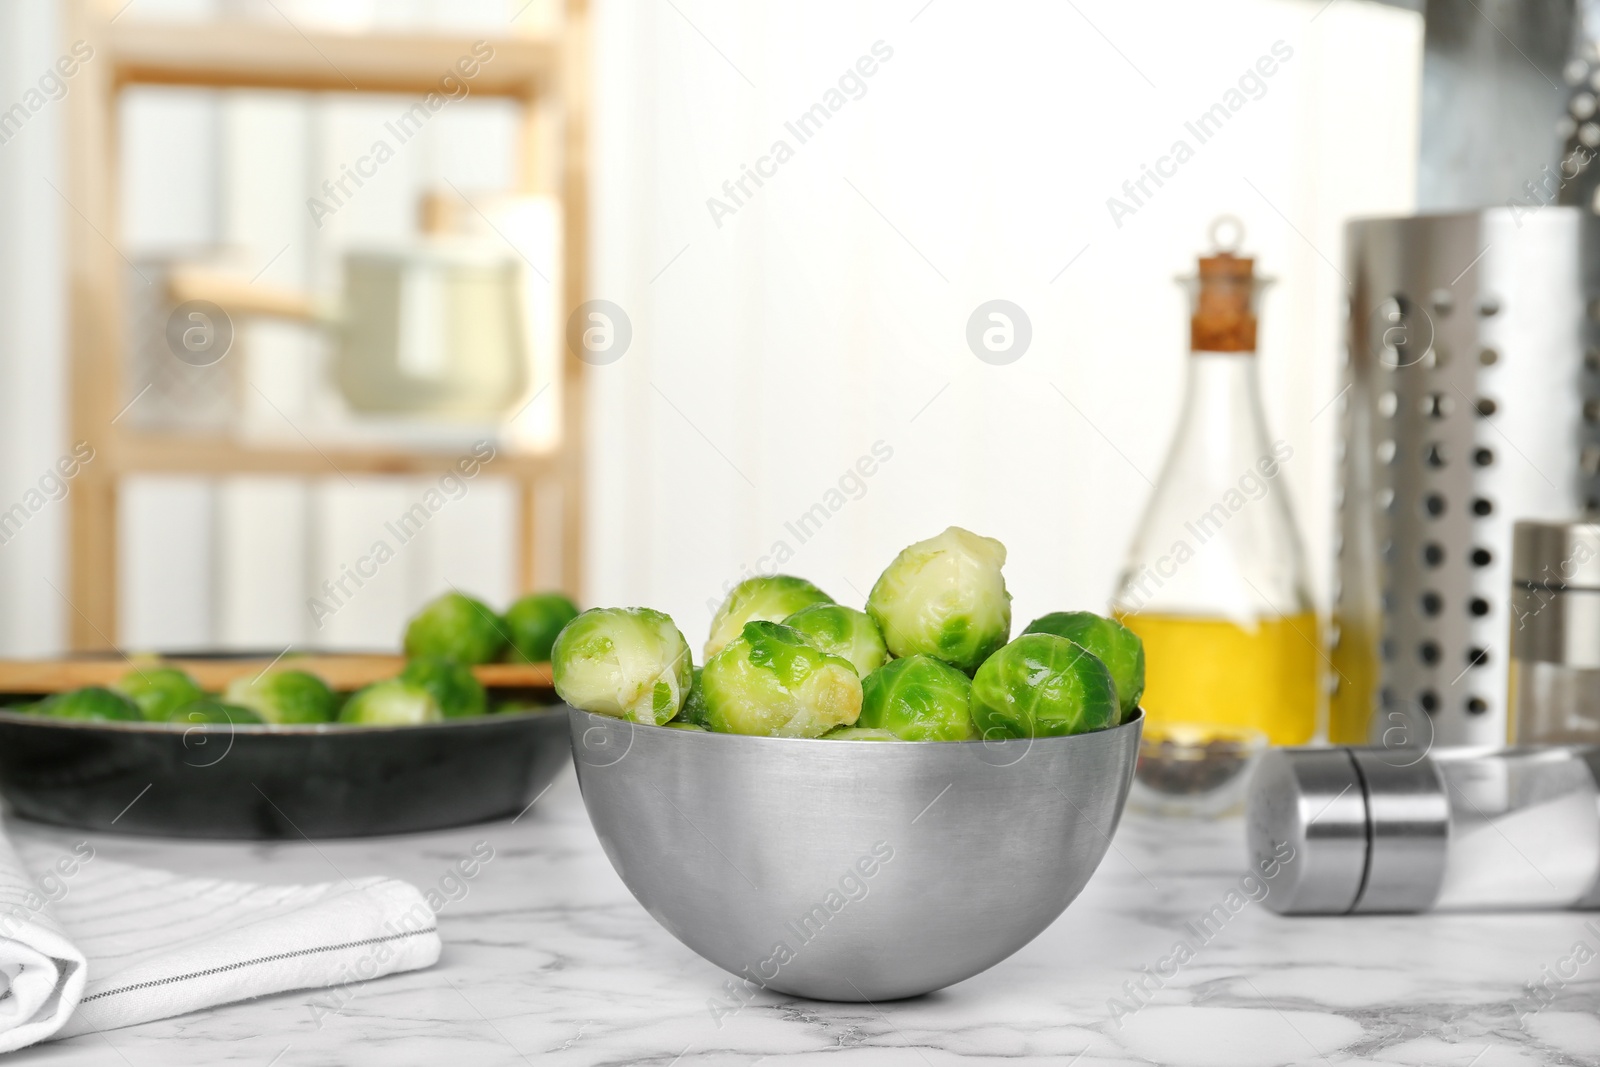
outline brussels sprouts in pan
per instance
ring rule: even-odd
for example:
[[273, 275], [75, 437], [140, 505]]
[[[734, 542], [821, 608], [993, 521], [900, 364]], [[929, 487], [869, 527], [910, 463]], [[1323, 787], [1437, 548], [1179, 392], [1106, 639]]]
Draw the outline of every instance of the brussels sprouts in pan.
[[855, 724], [863, 701], [860, 680], [849, 661], [814, 648], [799, 631], [770, 621], [747, 622], [740, 636], [707, 662], [702, 675], [708, 727], [719, 732], [816, 739], [836, 726]]
[[32, 713], [58, 718], [101, 721], [136, 721], [142, 718], [138, 705], [122, 694], [103, 687], [87, 687], [67, 692], [53, 694], [31, 706]]
[[337, 711], [337, 697], [321, 679], [306, 672], [295, 670], [284, 670], [235, 679], [226, 689], [224, 699], [228, 704], [250, 709], [266, 722], [281, 724], [306, 724], [332, 721]]
[[247, 724], [261, 724], [265, 721], [255, 710], [207, 697], [188, 704], [174, 712], [167, 721], [181, 725], [212, 724], [242, 725]]
[[437, 702], [428, 690], [419, 685], [396, 678], [371, 684], [353, 694], [340, 711], [339, 721], [365, 725], [414, 725], [441, 721], [444, 717]]
[[891, 661], [863, 679], [863, 708], [857, 726], [887, 730], [895, 737], [910, 741], [957, 741], [973, 739], [976, 735], [970, 708], [972, 684], [965, 674], [942, 662], [926, 656], [919, 655]]
[[505, 625], [499, 616], [480, 600], [450, 591], [427, 604], [408, 624], [404, 638], [404, 648], [406, 657], [437, 656], [470, 665], [494, 661], [506, 643]]
[[1109, 671], [1117, 689], [1122, 720], [1126, 721], [1134, 712], [1144, 689], [1145, 661], [1142, 641], [1137, 635], [1116, 621], [1085, 611], [1050, 613], [1035, 620], [1026, 627], [1024, 633], [1049, 633], [1073, 641], [1101, 660]]
[[148, 666], [134, 668], [121, 678], [113, 688], [133, 701], [138, 707], [143, 718], [153, 721], [164, 721], [170, 719], [173, 713], [183, 706], [203, 698], [205, 694], [198, 684], [184, 671], [171, 667]]
[[970, 674], [1009, 638], [1011, 618], [1010, 598], [1001, 571], [1007, 554], [1001, 542], [952, 526], [935, 537], [906, 547], [880, 576], [868, 597], [867, 611], [878, 624], [889, 650], [896, 656], [928, 655]]
[[419, 686], [431, 693], [445, 718], [477, 716], [487, 713], [487, 694], [469, 666], [439, 657], [422, 657], [409, 661], [399, 678]]
[[503, 617], [509, 640], [505, 658], [512, 662], [544, 663], [550, 660], [554, 642], [561, 630], [579, 614], [578, 608], [570, 599], [559, 593], [529, 594], [517, 600], [508, 608]]
[[738, 584], [728, 595], [713, 620], [704, 653], [707, 660], [740, 636], [744, 625], [751, 621], [766, 621], [779, 622], [803, 608], [814, 604], [834, 602], [831, 597], [811, 583], [801, 578], [785, 575], [776, 575], [750, 578]]
[[1072, 641], [1051, 634], [1037, 633], [1021, 636], [990, 656], [978, 670], [972, 682], [972, 717], [982, 739], [991, 740], [1012, 737], [1061, 736], [1098, 730], [1118, 724], [1120, 714], [1117, 693], [1109, 671], [1099, 659]]
[[888, 656], [884, 640], [877, 626], [866, 613], [839, 604], [816, 604], [798, 611], [782, 620], [783, 624], [801, 632], [809, 643], [823, 651], [850, 661], [861, 678], [883, 665]]
[[687, 642], [668, 615], [648, 608], [608, 608], [587, 610], [566, 626], [556, 640], [552, 654], [555, 691], [572, 707], [650, 725], [661, 725], [673, 719], [682, 708], [692, 683], [692, 662]]

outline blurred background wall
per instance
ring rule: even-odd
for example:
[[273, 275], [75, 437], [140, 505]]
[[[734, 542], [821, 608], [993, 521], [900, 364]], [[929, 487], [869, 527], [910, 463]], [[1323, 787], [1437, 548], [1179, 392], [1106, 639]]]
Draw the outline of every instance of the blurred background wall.
[[[728, 582], [778, 564], [856, 602], [897, 548], [956, 522], [1007, 542], [1017, 615], [1103, 603], [1174, 426], [1187, 340], [1185, 305], [1171, 278], [1189, 269], [1216, 214], [1238, 215], [1262, 270], [1280, 280], [1264, 302], [1262, 368], [1270, 427], [1295, 449], [1285, 467], [1323, 601], [1328, 574], [1337, 357], [1342, 347], [1344, 219], [1412, 210], [1421, 37], [1416, 15], [1356, 0], [1241, 0], [980, 4], [970, 0], [741, 4], [695, 0], [606, 0], [595, 5], [591, 290], [629, 315], [634, 341], [619, 361], [590, 368], [586, 601], [662, 606], [697, 645]], [[514, 591], [511, 496], [487, 477], [427, 531], [427, 544], [321, 631], [312, 626], [304, 599], [417, 486], [395, 478], [159, 478], [132, 485], [123, 497], [122, 640], [128, 647], [392, 646], [406, 612], [451, 583], [502, 604]], [[132, 265], [217, 248], [274, 282], [329, 290], [342, 249], [413, 233], [417, 194], [446, 180], [473, 196], [508, 184], [512, 108], [474, 99], [447, 110], [329, 226], [314, 228], [303, 204], [333, 164], [360, 152], [390, 106], [382, 99], [141, 89], [125, 99], [122, 250]], [[62, 109], [48, 107], [0, 149], [0, 496], [14, 500], [69, 445], [63, 412], [64, 309], [61, 238], [69, 206], [57, 192]], [[501, 32], [522, 5], [502, 2], [321, 3], [135, 0], [127, 18], [205, 18], [228, 13], [345, 30], [444, 25]], [[49, 508], [0, 549], [0, 654], [39, 653], [63, 645], [63, 508]], [[318, 410], [324, 341], [295, 326], [249, 324], [245, 433], [286, 435], [302, 424], [341, 426], [340, 413]], [[55, 0], [12, 0], [0, 8], [0, 100], [15, 100], [64, 46]], [[1194, 121], [1276, 49], [1275, 73], [1249, 84], [1247, 103], [1133, 212], [1115, 219], [1106, 202], [1158, 161]], [[1032, 323], [1029, 351], [1007, 367], [977, 360], [964, 337], [972, 310], [992, 298], [1015, 302]], [[787, 128], [833, 91], [845, 102], [803, 140]]]

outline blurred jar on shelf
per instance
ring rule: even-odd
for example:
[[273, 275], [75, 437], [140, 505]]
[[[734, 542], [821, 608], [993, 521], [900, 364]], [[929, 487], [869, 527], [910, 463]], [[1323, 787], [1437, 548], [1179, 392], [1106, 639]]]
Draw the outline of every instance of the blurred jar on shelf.
[[1280, 469], [1294, 454], [1288, 442], [1270, 439], [1260, 397], [1256, 356], [1257, 300], [1268, 280], [1255, 276], [1253, 259], [1235, 255], [1244, 234], [1238, 221], [1225, 218], [1212, 225], [1213, 254], [1200, 257], [1196, 276], [1181, 279], [1191, 299], [1191, 343], [1185, 395], [1170, 450], [1135, 535], [1112, 604], [1115, 615], [1145, 641], [1148, 684], [1143, 700], [1152, 728], [1176, 724], [1262, 731], [1274, 745], [1304, 744], [1316, 734], [1321, 690], [1318, 620], [1308, 591], [1305, 558]]

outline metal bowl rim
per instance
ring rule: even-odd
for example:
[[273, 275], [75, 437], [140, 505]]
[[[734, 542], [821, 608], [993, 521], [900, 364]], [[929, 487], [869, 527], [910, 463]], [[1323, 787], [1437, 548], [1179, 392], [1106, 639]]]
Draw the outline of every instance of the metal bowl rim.
[[[993, 740], [978, 739], [963, 741], [915, 741], [896, 738], [892, 741], [875, 739], [858, 743], [885, 747], [908, 746], [937, 746], [941, 749], [974, 745], [989, 747], [1068, 743], [1080, 739], [1110, 735], [1143, 724], [1147, 715], [1142, 707], [1137, 707], [1133, 716], [1115, 726], [1071, 735], [1012, 738]], [[570, 717], [583, 716], [594, 722], [604, 724], [625, 724], [633, 728], [646, 729], [691, 738], [707, 736], [727, 739], [727, 744], [742, 739], [746, 741], [764, 743], [808, 744], [826, 743], [833, 747], [841, 744], [837, 739], [780, 737], [731, 733], [717, 731], [673, 729], [663, 725], [639, 723], [617, 717], [590, 712], [568, 706]]]

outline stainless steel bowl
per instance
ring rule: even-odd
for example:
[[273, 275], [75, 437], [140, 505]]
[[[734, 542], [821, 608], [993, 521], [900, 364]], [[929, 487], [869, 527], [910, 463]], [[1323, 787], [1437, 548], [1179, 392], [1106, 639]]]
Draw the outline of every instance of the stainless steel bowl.
[[1014, 953], [1046, 928], [1081, 891], [1111, 843], [1135, 766], [1143, 715], [1114, 729], [1069, 737], [962, 743], [825, 741], [738, 736], [644, 726], [573, 710], [568, 718], [583, 801], [605, 852], [631, 892], [664, 927], [697, 953], [743, 979], [720, 990], [728, 1011], [737, 1010], [757, 987], [821, 1000], [878, 1001], [924, 994], [978, 974]]

